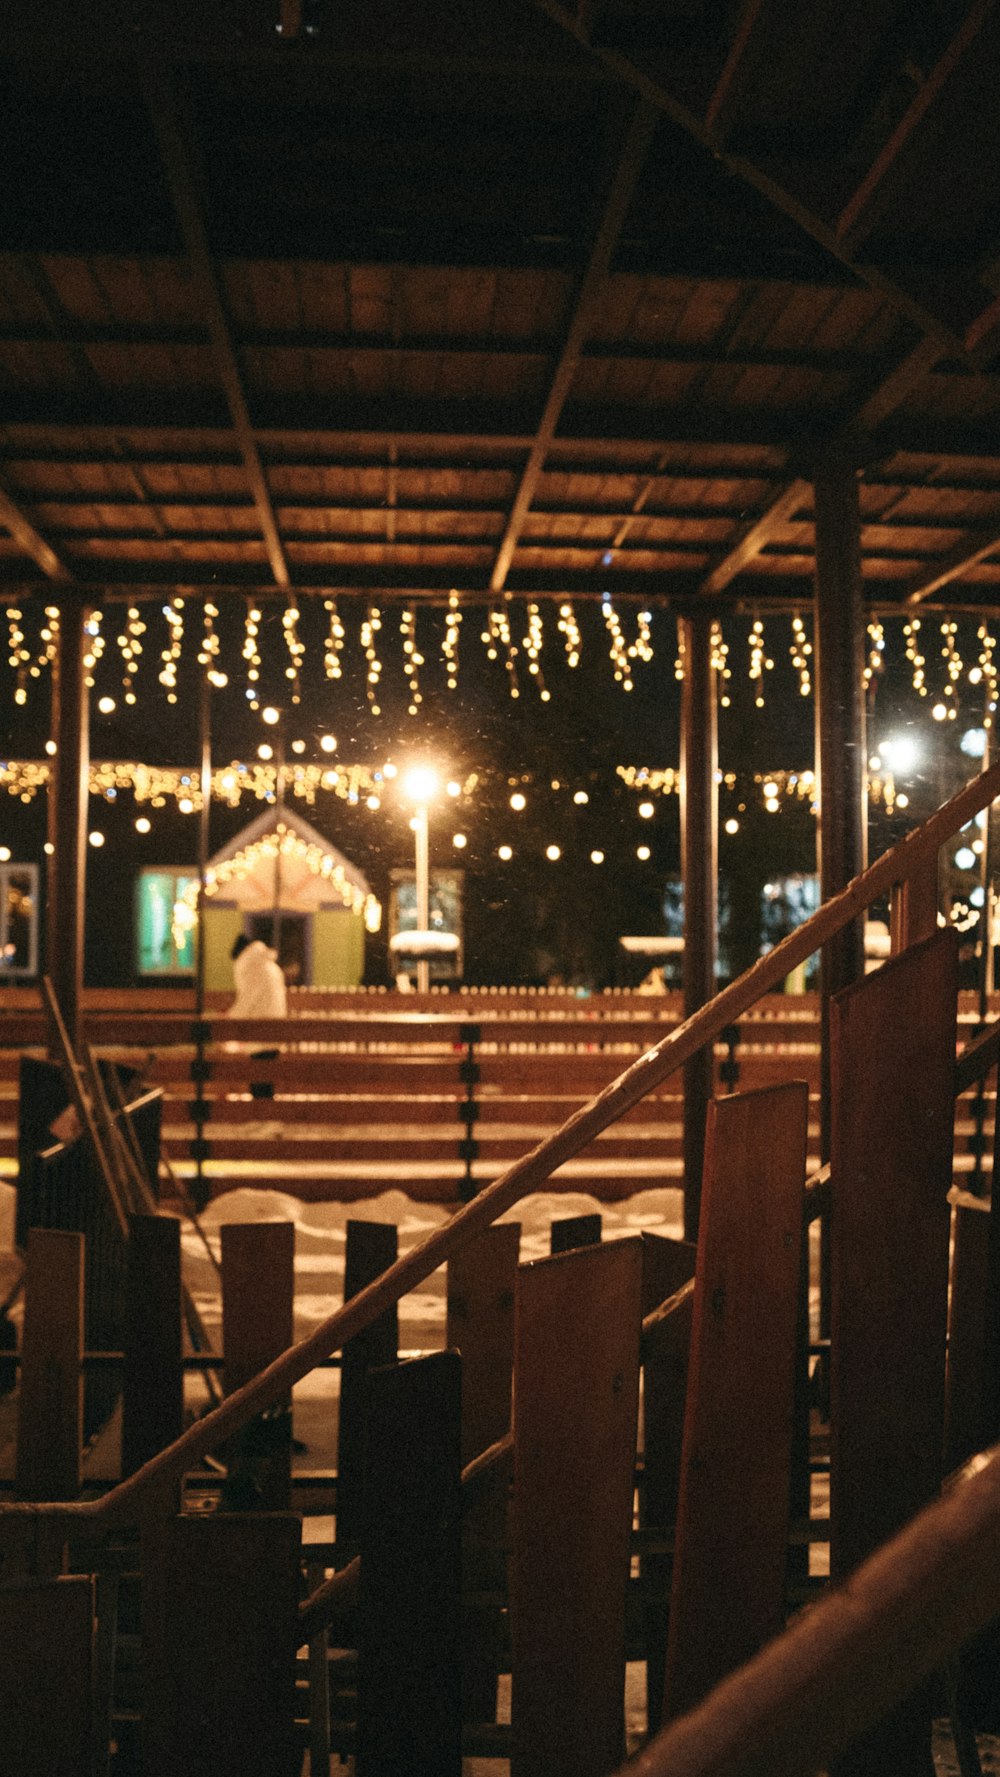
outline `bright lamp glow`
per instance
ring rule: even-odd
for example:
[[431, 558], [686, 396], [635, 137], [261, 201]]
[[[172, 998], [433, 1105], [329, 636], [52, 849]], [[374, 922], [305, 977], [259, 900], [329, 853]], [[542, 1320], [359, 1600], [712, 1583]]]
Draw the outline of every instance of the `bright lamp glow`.
[[913, 771], [919, 759], [919, 746], [911, 736], [898, 736], [883, 741], [879, 750], [883, 763], [895, 774], [907, 774]]
[[266, 706], [261, 712], [262, 720], [267, 724], [272, 726], [278, 723], [280, 719], [280, 713], [278, 709], [273, 706]]
[[981, 758], [985, 752], [987, 736], [985, 730], [981, 728], [974, 728], [966, 731], [962, 736], [960, 743], [961, 751], [968, 756], [972, 757]]
[[969, 870], [975, 867], [976, 857], [970, 846], [963, 846], [954, 855], [955, 866], [960, 870]]
[[438, 788], [438, 775], [432, 767], [425, 765], [417, 765], [408, 770], [403, 781], [404, 792], [410, 800], [422, 804], [432, 800]]

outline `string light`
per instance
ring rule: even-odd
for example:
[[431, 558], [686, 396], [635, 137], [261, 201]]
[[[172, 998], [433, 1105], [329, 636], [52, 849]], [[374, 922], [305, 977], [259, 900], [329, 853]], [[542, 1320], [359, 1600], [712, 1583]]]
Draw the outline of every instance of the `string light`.
[[978, 627], [977, 638], [980, 645], [977, 663], [969, 671], [969, 681], [974, 684], [983, 683], [985, 688], [983, 725], [988, 731], [993, 725], [993, 716], [996, 710], [998, 681], [997, 665], [995, 660], [996, 638], [984, 623]]
[[730, 708], [731, 702], [728, 687], [731, 676], [731, 670], [728, 664], [729, 647], [724, 637], [721, 626], [717, 621], [713, 621], [710, 630], [710, 656], [712, 669], [716, 675], [719, 691], [719, 702], [721, 708]]
[[[311, 874], [327, 882], [344, 907], [363, 916], [368, 932], [377, 932], [381, 923], [381, 907], [376, 898], [351, 879], [341, 859], [318, 844], [309, 841], [279, 821], [274, 832], [264, 835], [205, 872], [205, 895], [214, 896], [230, 882], [244, 880], [261, 866], [279, 858], [290, 859], [306, 867]], [[199, 885], [193, 881], [180, 899], [192, 909], [196, 903]]]
[[868, 650], [866, 663], [863, 672], [863, 684], [866, 691], [870, 688], [874, 680], [884, 672], [884, 658], [885, 640], [883, 623], [878, 617], [874, 617], [867, 623]]
[[336, 598], [325, 598], [324, 605], [328, 620], [324, 656], [324, 669], [326, 677], [333, 682], [342, 679], [342, 664], [341, 657], [345, 643], [345, 629], [339, 614]]
[[442, 646], [442, 658], [446, 675], [447, 688], [453, 691], [457, 689], [459, 665], [459, 641], [462, 618], [458, 593], [453, 590], [449, 595]]
[[136, 703], [134, 683], [143, 649], [142, 637], [147, 631], [138, 606], [132, 605], [127, 608], [126, 622], [116, 639], [122, 662], [122, 690], [125, 703], [130, 706]]
[[482, 632], [482, 639], [487, 648], [487, 657], [491, 660], [496, 660], [503, 649], [505, 669], [507, 675], [509, 694], [512, 699], [517, 699], [520, 695], [516, 664], [517, 648], [512, 639], [508, 612], [506, 606], [500, 607], [491, 607], [488, 613], [486, 630]]
[[629, 692], [634, 688], [629, 665], [629, 652], [627, 648], [619, 619], [611, 601], [610, 596], [606, 594], [602, 600], [602, 613], [610, 641], [610, 657], [613, 665], [615, 681], [622, 684], [624, 690]]
[[169, 639], [168, 646], [161, 654], [163, 665], [158, 681], [166, 688], [168, 703], [176, 703], [177, 666], [182, 652], [184, 629], [184, 600], [178, 596], [162, 609], [168, 625]]
[[415, 611], [411, 605], [403, 608], [400, 618], [399, 630], [402, 640], [404, 659], [404, 668], [409, 686], [410, 698], [407, 712], [411, 716], [416, 716], [423, 700], [420, 689], [419, 670], [424, 663], [424, 658], [417, 647]]
[[678, 621], [676, 637], [676, 649], [674, 665], [674, 679], [679, 683], [683, 683], [686, 675], [686, 632], [683, 624]]
[[291, 703], [296, 706], [301, 700], [301, 684], [300, 671], [305, 652], [305, 647], [298, 633], [298, 626], [300, 615], [297, 605], [293, 602], [288, 605], [283, 612], [282, 623], [285, 642], [288, 655], [288, 662], [285, 668], [285, 677], [291, 684]]
[[565, 654], [568, 666], [575, 669], [580, 663], [581, 655], [581, 635], [572, 604], [564, 603], [559, 606], [558, 630], [563, 634]]
[[105, 640], [102, 630], [102, 611], [98, 608], [93, 608], [90, 612], [83, 626], [85, 639], [83, 659], [85, 683], [88, 688], [93, 688], [95, 669], [104, 652]]
[[372, 715], [381, 715], [381, 709], [378, 701], [379, 685], [382, 669], [377, 647], [377, 639], [381, 626], [381, 614], [378, 607], [371, 605], [361, 627], [360, 638], [366, 661], [366, 696]]
[[636, 639], [629, 645], [628, 652], [630, 658], [639, 660], [644, 663], [652, 662], [654, 656], [651, 637], [651, 613], [647, 610], [640, 610], [637, 619], [637, 632]]
[[50, 605], [45, 607], [44, 615], [45, 621], [40, 631], [40, 647], [36, 662], [31, 671], [31, 677], [39, 677], [45, 668], [51, 668], [57, 655], [60, 629], [60, 614], [58, 606]]
[[910, 664], [913, 689], [921, 696], [927, 696], [927, 689], [925, 681], [925, 659], [919, 647], [921, 623], [920, 618], [913, 618], [904, 625], [904, 632], [906, 657]]
[[522, 645], [528, 661], [528, 670], [538, 686], [540, 701], [549, 702], [551, 694], [546, 687], [539, 658], [543, 644], [543, 625], [539, 606], [534, 602], [529, 602], [527, 608], [527, 627]]
[[31, 655], [25, 644], [25, 633], [21, 626], [24, 615], [18, 606], [8, 606], [6, 612], [8, 631], [9, 664], [17, 673], [14, 695], [15, 704], [24, 705], [27, 700], [26, 674]]
[[755, 704], [756, 708], [763, 708], [765, 703], [764, 692], [764, 672], [773, 669], [774, 661], [767, 656], [764, 637], [763, 622], [758, 618], [753, 621], [749, 635], [750, 662], [749, 675], [751, 683], [756, 685]]
[[946, 681], [942, 695], [945, 709], [945, 719], [954, 720], [958, 713], [956, 696], [957, 684], [964, 670], [964, 666], [957, 644], [957, 622], [945, 620], [941, 623], [940, 630], [942, 641], [941, 653], [946, 663]]
[[217, 607], [211, 601], [206, 601], [203, 608], [203, 627], [201, 644], [197, 658], [211, 684], [221, 687], [227, 683], [227, 675], [220, 671], [217, 664], [219, 653], [219, 638], [214, 626], [219, 614]]
[[242, 647], [242, 658], [246, 662], [247, 694], [251, 709], [255, 711], [259, 708], [259, 697], [258, 688], [262, 661], [259, 649], [259, 635], [262, 613], [252, 600], [248, 600], [244, 629], [244, 637]]

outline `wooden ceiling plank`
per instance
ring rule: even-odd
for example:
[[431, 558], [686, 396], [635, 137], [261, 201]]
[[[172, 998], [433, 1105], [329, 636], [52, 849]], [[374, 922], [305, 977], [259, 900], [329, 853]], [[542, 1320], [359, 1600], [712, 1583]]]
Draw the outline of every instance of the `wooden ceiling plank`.
[[643, 96], [635, 105], [610, 192], [577, 294], [541, 416], [490, 577], [490, 590], [495, 593], [503, 589], [514, 555], [523, 520], [532, 502], [549, 448], [567, 398], [596, 305], [607, 278], [613, 256], [658, 120], [657, 108]]
[[886, 176], [925, 117], [960, 61], [971, 46], [997, 0], [975, 0], [943, 54], [918, 88], [904, 114], [842, 210], [836, 225], [836, 234], [853, 253], [870, 232], [877, 218], [879, 198], [883, 193]]
[[744, 4], [727, 58], [705, 111], [705, 125], [724, 139], [728, 129], [728, 117], [738, 72], [744, 59], [749, 41], [760, 14], [763, 0], [744, 0]]
[[197, 285], [221, 383], [229, 409], [233, 430], [246, 470], [270, 566], [277, 584], [286, 589], [292, 582], [275, 518], [267, 481], [248, 408], [239, 365], [210, 248], [172, 81], [164, 71], [147, 69], [144, 80], [146, 99], [159, 147], [172, 200]]

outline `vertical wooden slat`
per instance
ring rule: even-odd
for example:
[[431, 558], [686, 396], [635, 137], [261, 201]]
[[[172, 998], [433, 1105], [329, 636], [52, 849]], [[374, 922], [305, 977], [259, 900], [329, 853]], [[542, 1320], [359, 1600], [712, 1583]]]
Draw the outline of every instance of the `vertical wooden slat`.
[[460, 1445], [461, 1360], [456, 1352], [444, 1352], [368, 1374], [369, 1420], [361, 1530], [361, 1563], [358, 1603], [359, 1624], [357, 1777], [461, 1777], [461, 1478]]
[[291, 1777], [302, 1757], [295, 1743], [295, 1662], [299, 1576], [300, 1520], [292, 1514], [220, 1514], [204, 1517], [177, 1517], [168, 1526], [167, 1554], [170, 1582], [167, 1594], [163, 1682], [169, 1699], [165, 1745], [154, 1777], [248, 1777]]
[[[944, 930], [900, 955], [835, 1000], [831, 1012], [832, 1146], [831, 1262], [831, 1567], [841, 1580], [937, 1493], [941, 1477], [953, 1126], [957, 938]], [[837, 1766], [854, 1777], [901, 1777], [929, 1770], [929, 1703], [925, 1697], [905, 1705]]]
[[991, 1205], [988, 1199], [964, 1198], [953, 1209], [947, 1353], [946, 1391], [945, 1472], [949, 1472], [992, 1441], [987, 1432], [984, 1405], [984, 1375]]
[[[712, 617], [706, 611], [680, 619], [679, 634], [685, 660], [681, 696], [681, 757], [680, 790], [681, 852], [684, 893], [683, 1010], [686, 1019], [711, 999], [715, 991], [718, 911], [718, 799], [716, 783], [718, 752], [717, 677], [712, 639]], [[714, 1059], [711, 1045], [706, 1045], [683, 1065], [684, 1114], [683, 1135], [684, 1192], [684, 1231], [687, 1238], [697, 1240], [707, 1106], [711, 1097]]]
[[[295, 1228], [291, 1221], [253, 1224], [222, 1224], [221, 1235], [224, 1370], [223, 1383], [226, 1394], [236, 1391], [289, 1347], [293, 1340]], [[290, 1504], [291, 1424], [290, 1406], [250, 1423], [240, 1435], [231, 1464], [225, 1503], [243, 1506], [251, 1504], [262, 1510], [282, 1510]]]
[[682, 1713], [783, 1627], [790, 1491], [792, 1421], [809, 1089], [803, 1081], [786, 1085], [717, 1100], [710, 1106], [691, 1340], [690, 1372], [684, 1424], [664, 1702], [665, 1716]]
[[[355, 1543], [360, 1533], [364, 1472], [366, 1380], [369, 1369], [394, 1362], [398, 1349], [398, 1313], [395, 1304], [369, 1328], [345, 1345], [342, 1353], [338, 1433], [336, 1534], [339, 1542]], [[398, 1241], [396, 1225], [349, 1219], [346, 1225], [344, 1296], [345, 1303], [396, 1261]]]
[[625, 1603], [633, 1506], [643, 1254], [638, 1239], [581, 1249], [520, 1268], [516, 1311], [514, 1423], [514, 1544], [511, 1567], [513, 1657], [511, 1777], [605, 1777], [622, 1757], [625, 1656]]
[[[511, 1420], [515, 1289], [521, 1228], [519, 1223], [498, 1223], [467, 1244], [448, 1261], [446, 1344], [462, 1354], [462, 1466], [506, 1434]], [[499, 1476], [463, 1515], [463, 1566], [466, 1597], [462, 1652], [462, 1694], [465, 1719], [478, 1722], [495, 1720], [502, 1631], [501, 1598], [505, 1585], [506, 1476]]]
[[585, 1245], [599, 1243], [602, 1237], [602, 1218], [600, 1214], [594, 1213], [552, 1220], [550, 1232], [550, 1253], [554, 1255]]
[[93, 1701], [93, 1583], [90, 1577], [76, 1576], [0, 1592], [0, 1772], [8, 1777], [82, 1777], [92, 1769]]
[[183, 1428], [183, 1371], [182, 1360], [180, 1222], [174, 1217], [132, 1216], [127, 1253], [123, 1376], [122, 1475], [130, 1475], [179, 1436]]
[[83, 1424], [83, 1387], [82, 1383], [84, 1236], [67, 1231], [36, 1228], [29, 1230], [19, 1406], [15, 1487], [20, 1499], [39, 1501], [75, 1499], [80, 1489]]
[[912, 944], [932, 936], [937, 927], [938, 897], [938, 862], [936, 858], [904, 881], [894, 886], [890, 899], [890, 938], [892, 955], [899, 954]]
[[[644, 1529], [667, 1533], [675, 1525], [680, 1469], [680, 1456], [688, 1369], [692, 1304], [690, 1298], [684, 1308], [671, 1315], [643, 1345], [641, 1522]], [[668, 1590], [673, 1558], [665, 1552], [649, 1552], [642, 1556], [643, 1622], [647, 1676], [647, 1722], [651, 1734], [661, 1726], [668, 1617]], [[641, 1236], [643, 1255], [643, 1315], [649, 1314], [694, 1277], [696, 1250], [694, 1243], [645, 1233]]]

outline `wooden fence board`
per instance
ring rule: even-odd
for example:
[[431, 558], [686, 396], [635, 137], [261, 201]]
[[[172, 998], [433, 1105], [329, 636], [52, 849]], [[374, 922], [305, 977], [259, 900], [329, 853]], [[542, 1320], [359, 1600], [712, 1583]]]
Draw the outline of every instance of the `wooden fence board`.
[[[395, 1305], [363, 1333], [343, 1346], [341, 1366], [338, 1432], [336, 1523], [337, 1541], [356, 1542], [360, 1534], [364, 1479], [365, 1421], [368, 1371], [394, 1362], [398, 1351], [398, 1311]], [[346, 1225], [344, 1292], [345, 1302], [368, 1285], [397, 1259], [398, 1241], [396, 1225], [349, 1219]]]
[[180, 1224], [174, 1217], [135, 1216], [131, 1219], [126, 1265], [122, 1435], [122, 1475], [130, 1475], [179, 1436], [183, 1428], [183, 1395]]
[[806, 1149], [807, 1091], [804, 1082], [716, 1100], [709, 1107], [687, 1400], [684, 1424], [664, 1702], [665, 1716], [683, 1713], [783, 1627], [790, 1491], [793, 1403]]
[[643, 1253], [638, 1239], [583, 1248], [520, 1268], [516, 1309], [514, 1434], [515, 1438], [514, 1531], [511, 1582], [513, 1652], [511, 1777], [605, 1777], [622, 1758], [625, 1657], [625, 1602], [633, 1505]]
[[[641, 1444], [643, 1457], [639, 1520], [644, 1528], [668, 1532], [676, 1522], [682, 1436], [689, 1358], [692, 1298], [658, 1327], [656, 1337], [644, 1340]], [[647, 1721], [651, 1733], [661, 1726], [668, 1622], [668, 1593], [673, 1557], [659, 1551], [642, 1555], [643, 1621], [647, 1676]], [[696, 1245], [691, 1242], [645, 1233], [641, 1236], [643, 1255], [642, 1309], [644, 1316], [671, 1297], [695, 1275]]]
[[76, 1499], [80, 1489], [83, 1416], [84, 1236], [69, 1231], [33, 1228], [28, 1232], [25, 1307], [22, 1344], [15, 1484], [19, 1499], [49, 1501]]
[[461, 1476], [460, 1443], [461, 1359], [448, 1351], [369, 1373], [369, 1426], [361, 1523], [361, 1564], [358, 1601], [359, 1623], [357, 1777], [461, 1777]]
[[[223, 1386], [226, 1394], [236, 1391], [289, 1347], [293, 1339], [295, 1227], [290, 1221], [252, 1224], [222, 1223], [221, 1238], [223, 1350]], [[228, 1503], [255, 1504], [262, 1510], [284, 1510], [290, 1502], [291, 1416], [288, 1407], [247, 1425], [231, 1455]]]
[[[831, 1565], [834, 1576], [842, 1579], [937, 1493], [941, 1479], [953, 1122], [957, 945], [955, 933], [943, 931], [907, 951], [835, 998], [831, 1008]], [[918, 1698], [837, 1765], [839, 1771], [883, 1777], [929, 1771], [929, 1703]]]
[[602, 1236], [602, 1217], [598, 1212], [554, 1219], [550, 1228], [550, 1252], [555, 1255], [581, 1246], [600, 1243]]
[[80, 1777], [92, 1768], [94, 1611], [93, 1582], [89, 1576], [73, 1576], [42, 1584], [0, 1591], [0, 1770], [8, 1777]]
[[210, 1516], [174, 1518], [168, 1528], [166, 1618], [161, 1682], [168, 1696], [159, 1762], [151, 1764], [156, 1777], [248, 1777], [294, 1777], [302, 1760], [294, 1729], [300, 1520], [292, 1514], [218, 1513]]

